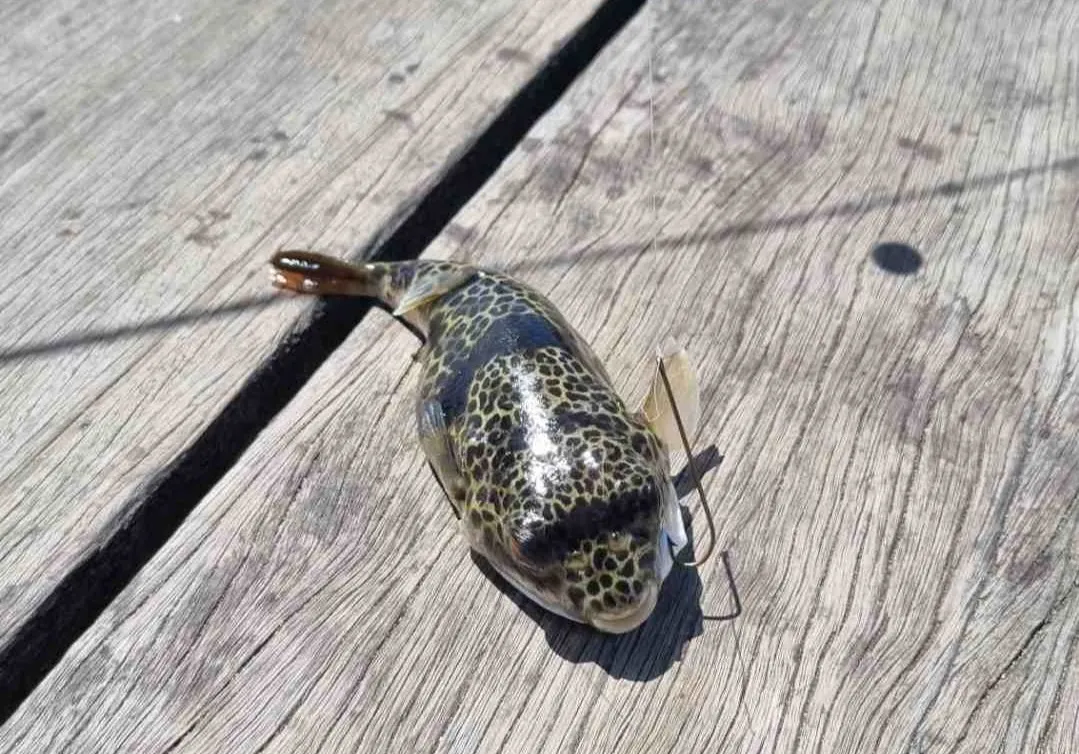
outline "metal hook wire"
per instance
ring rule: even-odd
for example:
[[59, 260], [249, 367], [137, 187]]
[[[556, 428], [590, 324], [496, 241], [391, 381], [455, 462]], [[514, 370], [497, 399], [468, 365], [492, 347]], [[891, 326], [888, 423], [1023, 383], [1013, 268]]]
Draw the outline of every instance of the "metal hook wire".
[[[672, 560], [686, 567], [698, 567], [706, 562], [713, 553], [717, 537], [713, 516], [705, 494], [701, 480], [691, 448], [661, 356], [658, 361], [659, 373], [672, 408], [682, 444], [687, 457], [687, 462], [704, 511], [709, 532], [709, 545], [704, 555], [692, 561], [680, 561], [670, 544]], [[708, 620], [721, 621], [733, 620], [742, 614], [742, 606], [727, 551], [721, 551], [720, 555], [734, 602], [734, 608], [732, 612], [722, 615], [704, 617]]]

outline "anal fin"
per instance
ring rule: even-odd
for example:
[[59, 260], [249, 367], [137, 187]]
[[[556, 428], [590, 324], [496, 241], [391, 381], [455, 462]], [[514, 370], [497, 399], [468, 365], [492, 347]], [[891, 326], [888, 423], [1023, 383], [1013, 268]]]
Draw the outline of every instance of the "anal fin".
[[456, 516], [460, 519], [462, 503], [467, 491], [467, 485], [456, 459], [440, 402], [434, 399], [421, 402], [417, 409], [418, 430], [421, 447], [450, 502]]

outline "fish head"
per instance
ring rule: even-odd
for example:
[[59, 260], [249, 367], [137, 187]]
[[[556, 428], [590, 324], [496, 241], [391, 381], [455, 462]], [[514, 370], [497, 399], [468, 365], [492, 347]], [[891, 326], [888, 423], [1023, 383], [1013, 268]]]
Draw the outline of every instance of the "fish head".
[[[537, 499], [519, 505], [508, 526], [508, 545], [496, 568], [526, 595], [549, 610], [607, 633], [626, 633], [644, 623], [655, 608], [663, 581], [673, 566], [672, 549], [677, 550], [686, 540], [673, 483], [666, 474], [649, 474], [633, 474], [612, 484], [600, 495], [579, 494], [552, 499]], [[677, 510], [677, 523], [672, 524], [668, 512]]]

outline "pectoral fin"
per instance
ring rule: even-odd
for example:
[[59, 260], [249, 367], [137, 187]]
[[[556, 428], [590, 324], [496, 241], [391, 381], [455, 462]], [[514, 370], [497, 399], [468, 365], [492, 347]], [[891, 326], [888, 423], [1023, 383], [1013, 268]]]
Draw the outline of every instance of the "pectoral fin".
[[682, 550], [688, 543], [688, 538], [677, 493], [671, 482], [663, 501], [661, 513], [661, 529], [657, 559], [657, 574], [664, 579], [673, 566], [674, 556]]
[[460, 518], [461, 503], [467, 491], [467, 484], [461, 472], [453, 451], [449, 433], [441, 405], [437, 400], [428, 400], [418, 406], [417, 415], [419, 435], [421, 447], [450, 502], [456, 516]]
[[[657, 357], [661, 359], [669, 381], [679, 416], [689, 440], [695, 435], [700, 413], [700, 395], [696, 370], [690, 362], [687, 352], [669, 337], [658, 350]], [[682, 449], [682, 444], [673, 409], [657, 363], [648, 393], [641, 409], [641, 414], [655, 433], [670, 451]]]
[[675, 553], [679, 552], [688, 542], [688, 537], [685, 527], [681, 507], [678, 501], [676, 492], [672, 489], [669, 498], [664, 506], [661, 524], [663, 530], [667, 535]]
[[461, 286], [473, 277], [478, 271], [472, 267], [458, 267], [454, 269], [426, 271], [415, 279], [408, 288], [393, 312], [394, 316], [401, 316], [415, 309], [431, 302]]

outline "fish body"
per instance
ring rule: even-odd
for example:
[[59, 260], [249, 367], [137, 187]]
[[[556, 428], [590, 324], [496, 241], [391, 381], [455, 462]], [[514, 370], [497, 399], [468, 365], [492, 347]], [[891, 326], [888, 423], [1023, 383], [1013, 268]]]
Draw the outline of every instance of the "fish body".
[[634, 629], [650, 616], [675, 553], [687, 540], [669, 467], [668, 450], [644, 412], [628, 410], [593, 350], [543, 295], [509, 276], [492, 270], [441, 261], [351, 264], [304, 252], [282, 252], [273, 259], [277, 286], [307, 292], [366, 296], [379, 301], [423, 335], [415, 415], [421, 446], [450, 501], [467, 542], [517, 589], [548, 610], [614, 634]]

